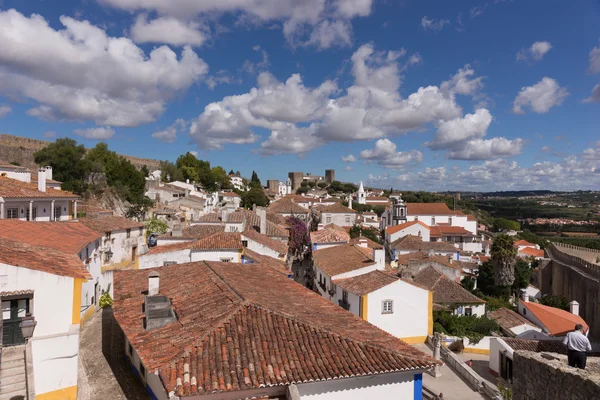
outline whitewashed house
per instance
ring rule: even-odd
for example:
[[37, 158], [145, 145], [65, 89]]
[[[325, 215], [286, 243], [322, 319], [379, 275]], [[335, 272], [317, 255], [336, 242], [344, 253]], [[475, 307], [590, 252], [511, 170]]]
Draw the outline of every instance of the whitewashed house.
[[[259, 263], [246, 264], [242, 267], [228, 263], [205, 262], [179, 265], [152, 271], [117, 271], [114, 317], [125, 334], [125, 352], [141, 381], [157, 400], [166, 400], [170, 398], [189, 399], [215, 398], [216, 391], [220, 400], [248, 398], [309, 399], [420, 399], [422, 395], [422, 373], [434, 365], [436, 361], [394, 337], [315, 294], [272, 268]], [[143, 311], [143, 304], [156, 304], [164, 309], [162, 317]], [[239, 348], [244, 357], [238, 357], [237, 367], [233, 368], [231, 353], [221, 350]], [[251, 351], [246, 348], [247, 343], [262, 343]], [[339, 359], [344, 361], [344, 367], [340, 369]]]
[[293, 199], [288, 197], [285, 197], [269, 204], [268, 209], [269, 211], [280, 215], [284, 217], [296, 217], [304, 221], [309, 221], [310, 214], [310, 210], [296, 203]]
[[385, 243], [389, 245], [391, 243], [405, 236], [410, 235], [420, 237], [422, 241], [426, 242], [430, 242], [430, 227], [424, 223], [418, 220], [416, 220], [396, 225], [390, 226], [385, 229]]
[[487, 317], [497, 322], [498, 326], [501, 328], [503, 335], [511, 337], [520, 337], [525, 333], [529, 331], [541, 332], [541, 328], [536, 325], [518, 313], [503, 307], [496, 310], [488, 312]]
[[[27, 183], [31, 183], [31, 175], [30, 170], [26, 168], [21, 166], [17, 166], [0, 160], [0, 177], [5, 177], [21, 181]], [[51, 167], [49, 167], [49, 168], [51, 172]]]
[[313, 251], [349, 243], [351, 238], [348, 232], [343, 228], [334, 224], [324, 226], [320, 223], [317, 231], [310, 232], [310, 235]]
[[233, 174], [229, 174], [230, 183], [235, 189], [243, 191], [247, 189], [243, 182], [243, 178], [241, 176]]
[[248, 249], [261, 255], [272, 257], [272, 258], [286, 261], [288, 253], [288, 246], [283, 242], [270, 238], [266, 235], [258, 232], [253, 229], [246, 229], [241, 234], [241, 238], [244, 249]]
[[344, 227], [350, 227], [354, 225], [357, 221], [357, 212], [350, 208], [346, 207], [339, 203], [335, 203], [332, 205], [328, 206], [321, 209], [321, 223], [326, 225], [333, 224]]

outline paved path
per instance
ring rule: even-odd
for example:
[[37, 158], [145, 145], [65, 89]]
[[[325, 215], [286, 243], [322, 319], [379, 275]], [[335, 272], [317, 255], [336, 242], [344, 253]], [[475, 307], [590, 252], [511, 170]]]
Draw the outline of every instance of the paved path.
[[78, 400], [94, 400], [99, 399], [122, 400], [149, 400], [150, 398], [141, 382], [135, 376], [130, 367], [124, 359], [124, 337], [120, 328], [113, 318], [111, 308], [103, 311], [96, 312], [92, 318], [86, 322], [80, 332], [80, 344], [78, 378]]
[[472, 361], [472, 365], [471, 368], [485, 380], [496, 387], [498, 379], [489, 372], [489, 355], [485, 355], [469, 353], [462, 353], [457, 355], [465, 362]]
[[2, 360], [0, 366], [0, 400], [10, 400], [23, 399], [27, 398], [27, 382], [25, 354], [25, 345], [2, 347]]
[[[427, 373], [423, 373], [423, 385], [438, 394], [443, 392], [444, 400], [478, 400], [485, 399], [482, 395], [476, 392], [451, 369], [445, 364], [441, 368], [442, 376], [438, 378], [433, 377]], [[415, 344], [413, 346], [427, 354], [432, 354], [432, 350], [425, 344]]]

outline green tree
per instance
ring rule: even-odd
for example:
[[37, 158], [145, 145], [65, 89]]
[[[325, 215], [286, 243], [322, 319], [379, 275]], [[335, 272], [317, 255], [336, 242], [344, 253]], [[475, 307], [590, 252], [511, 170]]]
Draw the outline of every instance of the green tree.
[[255, 204], [263, 207], [268, 205], [269, 201], [262, 188], [258, 187], [253, 187], [248, 191], [243, 193], [241, 200], [241, 206], [250, 209]]
[[84, 159], [86, 151], [84, 145], [78, 145], [75, 140], [67, 138], [61, 138], [33, 154], [35, 163], [41, 166], [51, 166], [53, 170], [53, 178], [59, 181], [63, 182], [62, 187], [63, 189], [74, 192], [81, 195], [85, 192], [87, 186], [85, 181], [89, 171], [89, 167]]
[[144, 177], [148, 177], [150, 172], [146, 165], [143, 165], [141, 169], [140, 170], [140, 171], [143, 175]]
[[316, 186], [316, 182], [312, 181], [310, 181], [309, 183], [308, 181], [308, 186], [311, 188], [315, 188]]
[[161, 180], [164, 182], [183, 181], [184, 177], [182, 172], [174, 163], [167, 161], [160, 161]]
[[381, 243], [381, 239], [379, 235], [378, 231], [371, 228], [361, 228], [358, 224], [354, 224], [350, 229], [349, 233], [351, 238], [365, 237], [377, 243]]
[[219, 186], [222, 189], [231, 189], [232, 186], [230, 180], [229, 176], [224, 169], [220, 166], [217, 166], [212, 168], [211, 173], [214, 180]]
[[515, 267], [517, 252], [512, 237], [504, 234], [499, 234], [494, 239], [491, 250], [491, 258], [494, 268], [494, 281], [497, 286], [508, 287], [512, 286], [515, 280]]
[[234, 175], [235, 174], [233, 170], [232, 169], [229, 171], [229, 175]]
[[544, 305], [557, 308], [564, 310], [569, 311], [569, 302], [567, 298], [561, 295], [547, 295], [543, 297], [542, 297], [540, 302]]
[[323, 189], [327, 187], [328, 185], [328, 183], [326, 182], [318, 182], [317, 185], [320, 189]]
[[299, 195], [308, 193], [309, 189], [309, 188], [305, 186], [304, 187], [300, 186], [296, 191], [296, 194], [300, 194]]
[[522, 289], [526, 289], [529, 285], [531, 280], [532, 268], [528, 262], [519, 258], [515, 264], [515, 279], [512, 286], [512, 290], [515, 295], [518, 296], [520, 295]]
[[153, 219], [148, 220], [145, 224], [147, 231], [147, 235], [151, 235], [149, 234], [154, 233], [161, 235], [167, 232], [168, 230], [168, 225], [165, 221], [155, 218], [151, 218]]
[[252, 173], [250, 183], [250, 187], [255, 188], [262, 188], [261, 182], [256, 171], [253, 170]]

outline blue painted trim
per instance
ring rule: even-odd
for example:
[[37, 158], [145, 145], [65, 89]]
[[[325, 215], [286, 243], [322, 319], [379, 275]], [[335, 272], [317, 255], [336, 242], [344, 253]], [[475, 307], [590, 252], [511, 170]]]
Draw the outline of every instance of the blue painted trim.
[[422, 394], [422, 374], [416, 374], [414, 377], [414, 400], [421, 400], [423, 399]]
[[147, 384], [142, 378], [139, 371], [138, 370], [131, 361], [131, 359], [126, 353], [124, 356], [130, 366], [139, 380], [145, 385], [145, 389], [152, 399], [153, 400], [159, 400], [158, 398]]

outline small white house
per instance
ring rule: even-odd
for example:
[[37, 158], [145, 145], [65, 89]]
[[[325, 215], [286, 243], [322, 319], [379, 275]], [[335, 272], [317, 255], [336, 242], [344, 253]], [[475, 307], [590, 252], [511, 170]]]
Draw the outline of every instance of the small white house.
[[410, 235], [417, 237], [420, 237], [422, 241], [429, 242], [430, 240], [430, 227], [421, 221], [416, 220], [401, 224], [388, 227], [385, 230], [385, 242], [389, 244], [405, 236]]
[[[28, 183], [32, 182], [31, 181], [31, 175], [30, 170], [26, 168], [21, 166], [17, 166], [0, 160], [0, 176], [6, 177]], [[46, 168], [50, 168], [50, 175], [52, 170], [50, 166]]]
[[313, 251], [335, 246], [342, 245], [349, 243], [351, 238], [348, 232], [343, 228], [334, 224], [324, 226], [320, 223], [317, 231], [310, 232], [310, 235]]
[[355, 224], [357, 219], [357, 215], [356, 211], [350, 208], [346, 207], [339, 203], [335, 203], [332, 205], [328, 206], [321, 209], [321, 223], [326, 225], [333, 224], [344, 227], [350, 227]]

